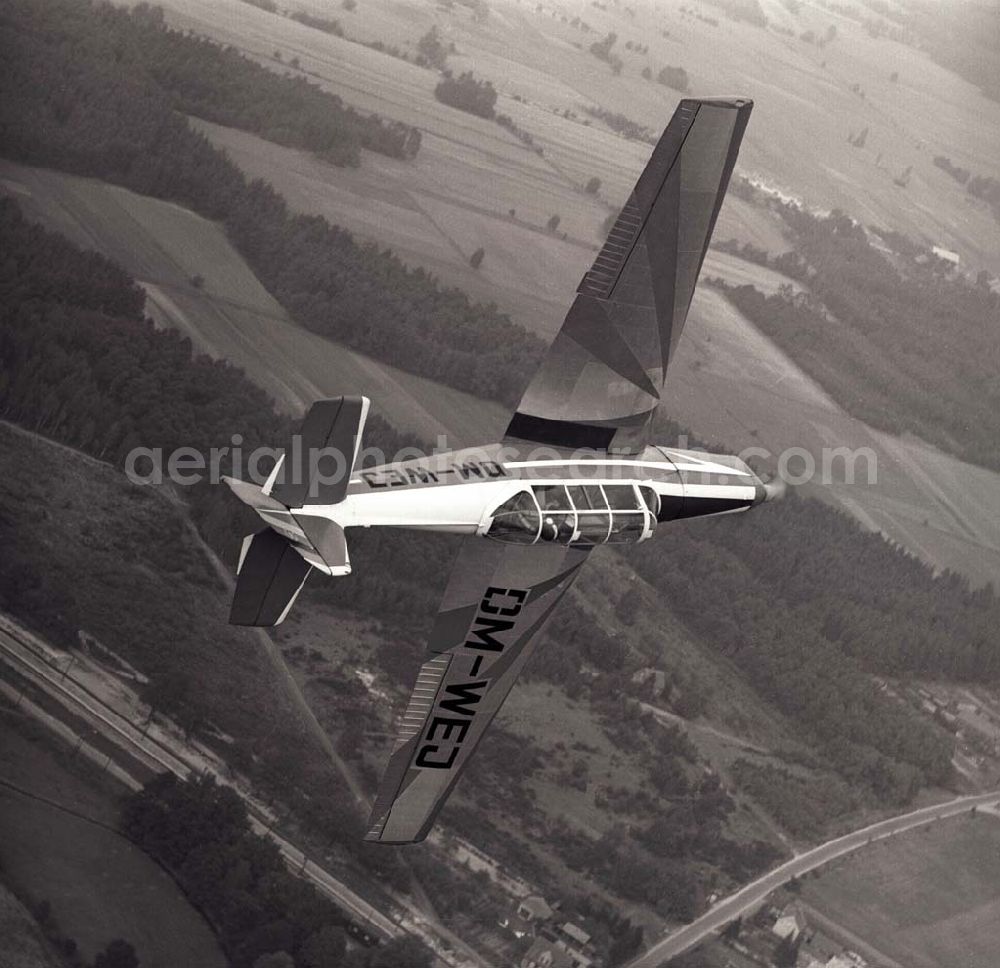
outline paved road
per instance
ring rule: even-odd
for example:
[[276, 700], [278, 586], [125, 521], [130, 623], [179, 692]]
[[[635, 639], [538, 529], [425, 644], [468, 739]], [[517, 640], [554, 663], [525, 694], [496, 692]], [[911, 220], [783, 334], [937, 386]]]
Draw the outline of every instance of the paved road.
[[656, 968], [700, 943], [735, 918], [754, 909], [773, 891], [795, 876], [800, 876], [837, 858], [862, 847], [871, 841], [881, 839], [935, 821], [967, 812], [974, 806], [984, 807], [1000, 803], [1000, 790], [989, 793], [963, 797], [882, 821], [830, 841], [799, 855], [716, 904], [700, 918], [667, 936], [630, 963], [626, 968]]

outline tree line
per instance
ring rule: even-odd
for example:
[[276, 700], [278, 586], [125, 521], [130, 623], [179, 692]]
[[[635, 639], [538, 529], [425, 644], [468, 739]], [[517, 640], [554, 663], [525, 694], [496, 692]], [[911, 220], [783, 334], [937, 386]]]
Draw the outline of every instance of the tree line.
[[192, 902], [209, 916], [232, 968], [332, 968], [389, 968], [404, 963], [413, 968], [429, 968], [433, 960], [430, 951], [408, 936], [371, 950], [348, 945], [347, 922], [339, 911], [310, 884], [290, 872], [276, 844], [253, 832], [245, 806], [237, 794], [206, 775], [185, 782], [166, 772], [155, 777], [127, 799], [122, 808], [121, 821], [124, 832], [172, 873]]
[[839, 211], [821, 219], [790, 204], [777, 207], [795, 236], [795, 250], [774, 257], [757, 247], [736, 246], [737, 254], [777, 270], [802, 283], [805, 291], [795, 293], [786, 288], [767, 296], [751, 286], [732, 286], [713, 280], [741, 312], [766, 333], [849, 412], [876, 427], [897, 434], [908, 431], [972, 463], [1000, 470], [1000, 450], [995, 446], [1000, 433], [1000, 352], [995, 335], [1000, 322], [1000, 298], [986, 287], [939, 271], [927, 253], [898, 233], [884, 233], [900, 256], [890, 257], [870, 243], [866, 229]]
[[173, 96], [161, 88], [139, 59], [117, 54], [150, 33], [136, 17], [110, 6], [58, 0], [37, 8], [23, 0], [13, 0], [0, 34], [7, 57], [0, 79], [5, 155], [20, 161], [102, 178], [144, 194], [179, 202], [220, 223], [267, 288], [307, 327], [392, 364], [480, 396], [515, 404], [541, 353], [542, 343], [491, 305], [473, 304], [463, 292], [442, 287], [422, 269], [410, 270], [389, 251], [355, 241], [351, 234], [318, 217], [291, 214], [283, 199], [266, 182], [248, 182], [235, 165], [176, 113]]
[[947, 156], [938, 155], [933, 158], [934, 164], [943, 170], [955, 180], [964, 186], [969, 194], [986, 202], [995, 218], [1000, 222], [1000, 180], [988, 175], [973, 174], [970, 170], [953, 163]]
[[[298, 74], [279, 74], [266, 68], [232, 46], [222, 46], [210, 40], [166, 27], [162, 8], [140, 2], [130, 14], [123, 9], [102, 9], [99, 14], [116, 50], [119, 64], [127, 64], [129, 71], [144, 71], [171, 99], [176, 110], [221, 124], [246, 130], [283, 145], [306, 149], [334, 165], [359, 166], [362, 148], [405, 160], [413, 159], [419, 151], [422, 133], [412, 125], [358, 112], [335, 96]], [[310, 25], [337, 23], [316, 18], [308, 18]], [[297, 11], [294, 20], [310, 16]]]

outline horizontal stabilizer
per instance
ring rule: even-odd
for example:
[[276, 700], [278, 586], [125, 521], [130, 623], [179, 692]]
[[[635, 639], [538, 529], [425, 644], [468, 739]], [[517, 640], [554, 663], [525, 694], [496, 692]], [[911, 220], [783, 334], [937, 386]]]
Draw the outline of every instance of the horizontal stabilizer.
[[346, 537], [344, 529], [328, 518], [304, 514], [296, 514], [294, 520], [310, 543], [314, 552], [322, 559], [326, 571], [331, 575], [348, 575], [351, 570]]
[[268, 627], [281, 624], [309, 574], [311, 567], [286, 539], [269, 527], [245, 538], [241, 552], [236, 588], [230, 615], [230, 624], [246, 626]]

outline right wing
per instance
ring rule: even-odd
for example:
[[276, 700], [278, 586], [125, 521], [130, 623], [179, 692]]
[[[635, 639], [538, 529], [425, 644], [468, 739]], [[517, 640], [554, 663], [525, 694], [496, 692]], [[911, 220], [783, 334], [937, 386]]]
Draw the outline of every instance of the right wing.
[[373, 808], [366, 840], [400, 844], [423, 840], [472, 753], [533, 650], [539, 632], [574, 579], [590, 549], [554, 545], [528, 546], [501, 543], [475, 536], [465, 536], [430, 637], [429, 656], [421, 668]]
[[558, 447], [637, 451], [647, 443], [646, 430], [658, 405], [665, 374], [685, 322], [697, 280], [753, 105], [749, 99], [684, 99], [678, 107], [590, 270], [584, 275], [566, 319], [522, 399], [507, 430], [507, 438]]

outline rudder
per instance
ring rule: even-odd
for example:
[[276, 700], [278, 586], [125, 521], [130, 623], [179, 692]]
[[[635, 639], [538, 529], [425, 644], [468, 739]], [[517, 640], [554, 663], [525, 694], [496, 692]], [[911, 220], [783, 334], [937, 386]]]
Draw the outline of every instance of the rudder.
[[[357, 457], [370, 403], [365, 396], [343, 396], [314, 402], [304, 419], [300, 431], [289, 442], [271, 480], [263, 490], [288, 508], [298, 508], [310, 505], [331, 505], [343, 502]], [[320, 479], [324, 473], [330, 480]], [[319, 460], [327, 462], [321, 468]]]

